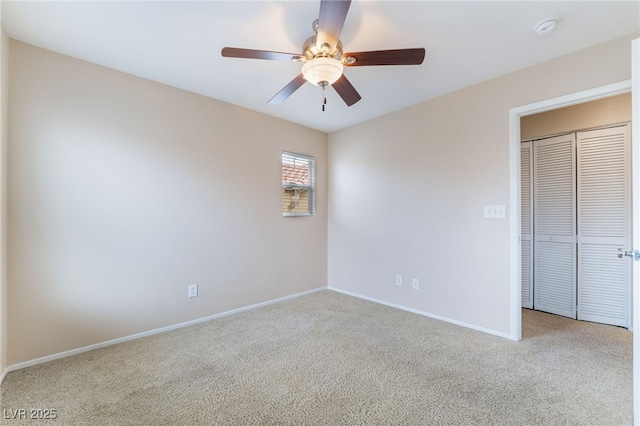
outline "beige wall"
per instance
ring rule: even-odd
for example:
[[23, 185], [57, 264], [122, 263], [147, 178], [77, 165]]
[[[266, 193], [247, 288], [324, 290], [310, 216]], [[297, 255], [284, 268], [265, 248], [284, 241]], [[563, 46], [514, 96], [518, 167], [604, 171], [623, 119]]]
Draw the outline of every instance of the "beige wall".
[[[505, 336], [510, 335], [510, 242], [509, 219], [483, 219], [483, 205], [506, 205], [508, 218], [510, 190], [509, 109], [516, 107], [629, 79], [631, 35], [608, 43], [488, 81], [334, 133], [329, 135], [329, 285], [338, 289], [409, 308]], [[405, 283], [401, 288], [394, 284], [394, 274], [403, 274]], [[420, 278], [420, 291], [411, 290], [411, 277]]]
[[[326, 286], [327, 138], [326, 134], [201, 96], [107, 69], [12, 40], [10, 61], [9, 220], [9, 365], [226, 311], [320, 287]], [[317, 216], [283, 219], [281, 212], [281, 154], [284, 149], [317, 157]], [[199, 297], [187, 299], [187, 285], [199, 284]]]
[[8, 116], [9, 48], [9, 39], [0, 24], [0, 128], [0, 376], [3, 374], [7, 366], [8, 330], [8, 316], [7, 277], [7, 255], [6, 251], [7, 245], [6, 231], [7, 217], [7, 189], [6, 191], [7, 181], [6, 177], [7, 170]]
[[631, 122], [631, 94], [627, 93], [594, 101], [523, 117], [521, 119], [521, 136], [522, 140], [537, 138], [568, 132], [614, 124]]

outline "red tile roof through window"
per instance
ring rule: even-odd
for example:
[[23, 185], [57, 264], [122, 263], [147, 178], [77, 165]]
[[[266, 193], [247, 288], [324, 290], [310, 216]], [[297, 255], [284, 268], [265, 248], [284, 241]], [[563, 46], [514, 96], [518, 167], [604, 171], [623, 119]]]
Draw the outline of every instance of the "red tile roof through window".
[[309, 175], [307, 166], [299, 166], [295, 165], [283, 164], [282, 171], [282, 181], [288, 183], [293, 183], [303, 185], [309, 185]]

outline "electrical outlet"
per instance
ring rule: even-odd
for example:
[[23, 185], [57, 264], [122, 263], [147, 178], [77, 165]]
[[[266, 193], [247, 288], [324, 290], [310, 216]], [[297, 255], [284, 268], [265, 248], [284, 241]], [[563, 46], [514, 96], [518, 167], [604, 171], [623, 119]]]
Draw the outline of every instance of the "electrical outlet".
[[417, 278], [413, 278], [412, 281], [412, 288], [415, 290], [419, 290], [419, 279]]
[[197, 297], [198, 295], [198, 284], [188, 285], [188, 297], [190, 298]]
[[403, 282], [403, 280], [402, 275], [396, 275], [395, 278], [395, 284], [398, 286], [402, 286]]

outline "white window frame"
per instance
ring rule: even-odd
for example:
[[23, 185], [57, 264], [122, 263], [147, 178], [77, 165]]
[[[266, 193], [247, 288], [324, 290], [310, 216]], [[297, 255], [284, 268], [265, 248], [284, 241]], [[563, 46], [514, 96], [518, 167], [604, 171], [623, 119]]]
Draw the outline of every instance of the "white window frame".
[[[315, 203], [315, 157], [288, 151], [282, 151], [281, 176], [285, 164], [294, 165], [307, 163], [308, 167], [309, 183], [308, 185], [295, 182], [289, 182], [282, 179], [282, 190], [288, 189], [301, 190], [308, 190], [308, 210], [303, 212], [287, 212], [282, 209], [282, 202], [281, 204], [282, 216], [288, 217], [315, 216], [315, 212], [316, 208]], [[281, 192], [281, 199], [282, 197], [284, 192]]]

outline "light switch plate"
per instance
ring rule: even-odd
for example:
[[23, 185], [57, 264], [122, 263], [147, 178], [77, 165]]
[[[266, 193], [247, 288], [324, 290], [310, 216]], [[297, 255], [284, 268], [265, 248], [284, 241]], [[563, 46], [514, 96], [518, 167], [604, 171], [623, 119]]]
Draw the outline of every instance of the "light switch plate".
[[484, 205], [484, 218], [493, 219], [501, 219], [506, 218], [506, 205]]

